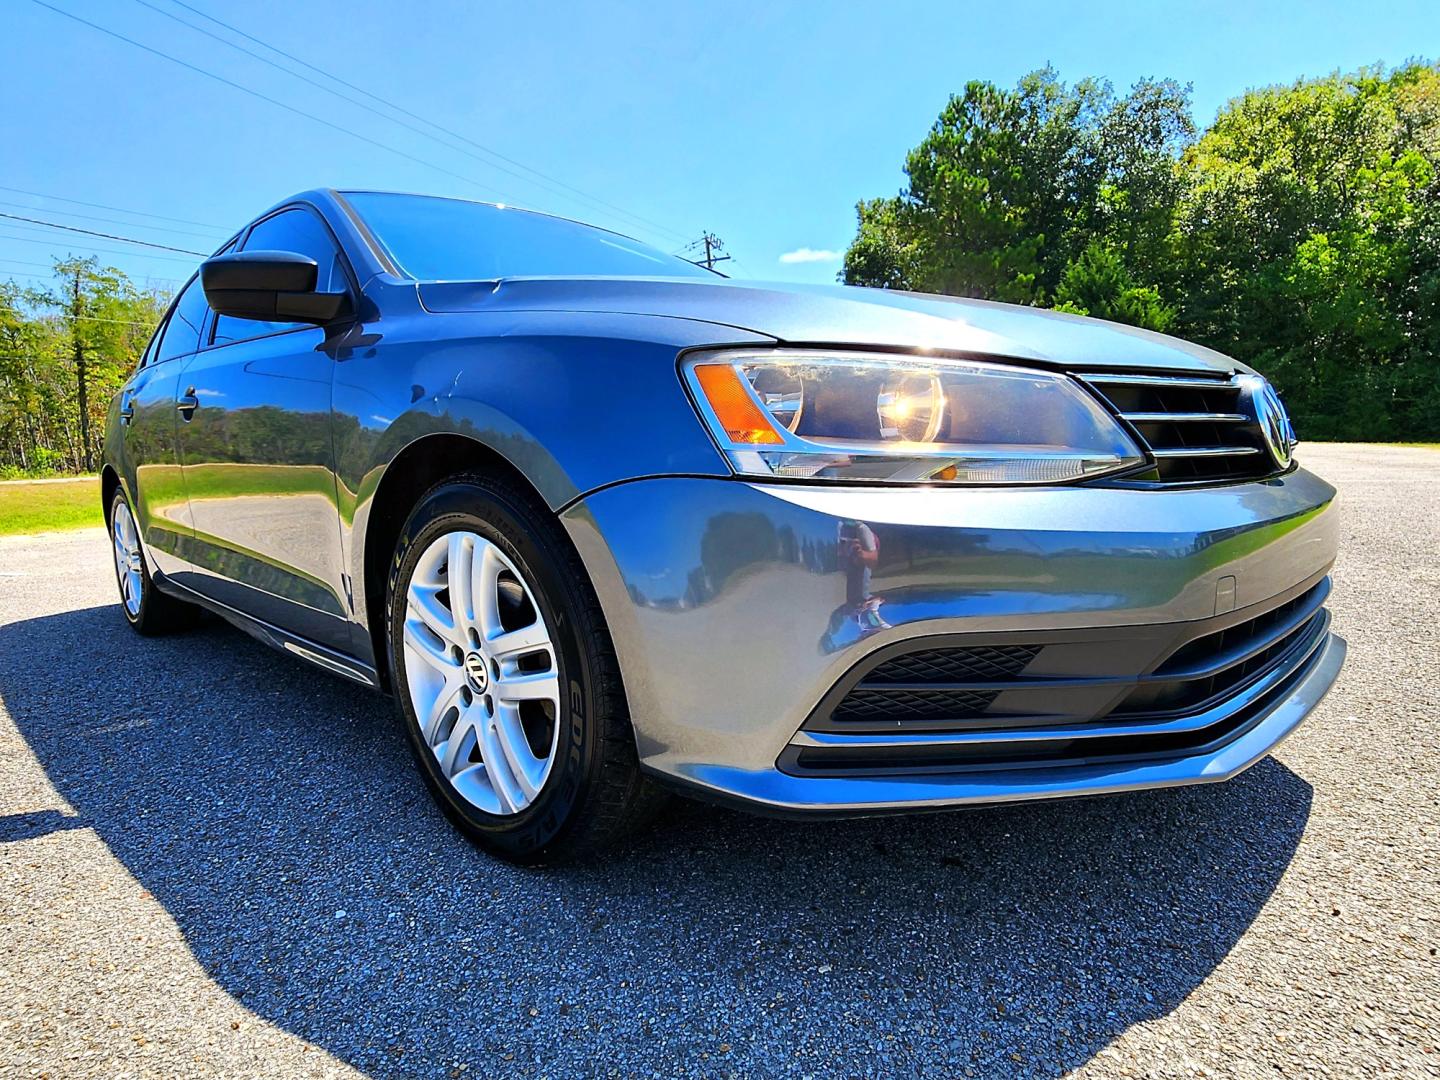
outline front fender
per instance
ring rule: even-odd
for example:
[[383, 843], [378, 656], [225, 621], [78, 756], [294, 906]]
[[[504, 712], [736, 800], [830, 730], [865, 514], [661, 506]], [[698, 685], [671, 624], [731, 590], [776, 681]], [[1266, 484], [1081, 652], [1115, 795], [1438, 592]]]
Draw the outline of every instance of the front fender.
[[337, 349], [332, 401], [338, 503], [351, 582], [363, 582], [367, 531], [375, 494], [389, 466], [416, 441], [437, 435], [462, 436], [499, 455], [523, 475], [552, 509], [558, 510], [593, 491], [624, 480], [661, 475], [728, 476], [731, 472], [693, 410], [677, 372], [677, 355], [685, 349], [722, 344], [765, 345], [773, 341], [744, 331], [676, 318], [556, 312], [501, 312], [456, 314], [417, 313], [372, 324]]
[[542, 312], [418, 316], [364, 348], [343, 349], [338, 352], [333, 399], [337, 469], [342, 489], [354, 494], [378, 485], [378, 475], [410, 442], [441, 432], [468, 437], [504, 457], [529, 480], [554, 510], [598, 488], [623, 480], [662, 475], [730, 475], [730, 471], [691, 407], [676, 368], [677, 353], [700, 346], [773, 344], [773, 340], [731, 328], [674, 318]]

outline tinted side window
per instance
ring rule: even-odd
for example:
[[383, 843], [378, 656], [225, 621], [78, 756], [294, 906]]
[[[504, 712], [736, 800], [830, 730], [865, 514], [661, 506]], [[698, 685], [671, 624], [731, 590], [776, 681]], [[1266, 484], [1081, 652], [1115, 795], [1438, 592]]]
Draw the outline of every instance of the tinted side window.
[[165, 328], [165, 321], [163, 315], [161, 320], [141, 356], [138, 367], [143, 368], [155, 362], [158, 345]]
[[160, 362], [193, 352], [197, 349], [202, 325], [209, 309], [197, 275], [186, 285], [175, 305], [151, 362]]
[[[242, 250], [271, 250], [303, 254], [315, 259], [318, 266], [317, 291], [338, 291], [347, 287], [348, 281], [341, 265], [339, 253], [325, 225], [316, 214], [301, 208], [293, 208], [281, 212], [257, 224], [246, 240]], [[218, 316], [212, 338], [214, 344], [223, 344], [301, 328], [304, 324], [289, 322], [265, 322]]]

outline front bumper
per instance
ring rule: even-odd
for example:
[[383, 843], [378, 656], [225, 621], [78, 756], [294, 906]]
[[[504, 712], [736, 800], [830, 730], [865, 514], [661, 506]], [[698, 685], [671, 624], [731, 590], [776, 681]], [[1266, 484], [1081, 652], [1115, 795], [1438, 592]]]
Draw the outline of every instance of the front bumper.
[[1099, 486], [1034, 489], [876, 489], [754, 484], [736, 480], [663, 478], [630, 482], [593, 494], [562, 516], [597, 589], [620, 659], [642, 764], [656, 774], [711, 795], [778, 812], [874, 812], [1092, 794], [1223, 780], [1254, 763], [1294, 729], [1335, 680], [1345, 644], [1327, 632], [1286, 671], [1278, 687], [1221, 740], [1167, 756], [974, 769], [892, 769], [848, 775], [802, 775], [784, 763], [818, 737], [801, 730], [829, 692], [866, 657], [905, 643], [1067, 632], [1120, 642], [1183, 637], [1185, 624], [1233, 622], [1322, 577], [1336, 556], [1334, 488], [1299, 469], [1273, 480], [1206, 488], [1151, 490]]

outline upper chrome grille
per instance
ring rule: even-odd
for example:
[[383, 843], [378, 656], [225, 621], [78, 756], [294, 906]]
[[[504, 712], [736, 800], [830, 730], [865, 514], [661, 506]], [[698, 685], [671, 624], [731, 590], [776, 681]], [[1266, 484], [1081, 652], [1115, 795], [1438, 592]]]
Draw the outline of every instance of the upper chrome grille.
[[1123, 373], [1086, 373], [1078, 376], [1105, 398], [1120, 416], [1130, 423], [1155, 461], [1153, 473], [1139, 478], [1168, 482], [1186, 482], [1264, 477], [1279, 471], [1267, 448], [1259, 419], [1243, 376], [1176, 376]]

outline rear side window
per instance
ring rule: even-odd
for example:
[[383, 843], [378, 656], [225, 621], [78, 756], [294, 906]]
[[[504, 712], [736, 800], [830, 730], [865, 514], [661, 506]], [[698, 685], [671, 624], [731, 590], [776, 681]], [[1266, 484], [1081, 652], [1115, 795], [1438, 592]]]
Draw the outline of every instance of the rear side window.
[[191, 279], [182, 292], [161, 335], [158, 346], [149, 362], [161, 362], [193, 352], [198, 348], [201, 331], [208, 307], [198, 276]]
[[[309, 210], [297, 207], [285, 210], [258, 223], [246, 239], [242, 250], [279, 251], [302, 254], [314, 258], [318, 266], [317, 291], [342, 291], [349, 283], [340, 260], [340, 256], [327, 228], [318, 216]], [[222, 316], [217, 316], [212, 338], [214, 344], [224, 344], [309, 327], [292, 322], [266, 322]]]
[[138, 367], [143, 368], [155, 362], [158, 345], [165, 329], [165, 322], [163, 316], [160, 323], [147, 345], [140, 359]]
[[[161, 319], [160, 324], [152, 336], [141, 358], [138, 367], [143, 368], [157, 362], [161, 358], [160, 351], [160, 344], [165, 335], [168, 328], [167, 321], [172, 311], [167, 310]], [[235, 241], [232, 241], [215, 254], [227, 254], [235, 249]], [[186, 286], [192, 286], [203, 295], [203, 286], [200, 286], [198, 276]], [[194, 324], [199, 327], [200, 321]], [[178, 307], [178, 303], [171, 308]], [[203, 311], [200, 316], [203, 320]]]

